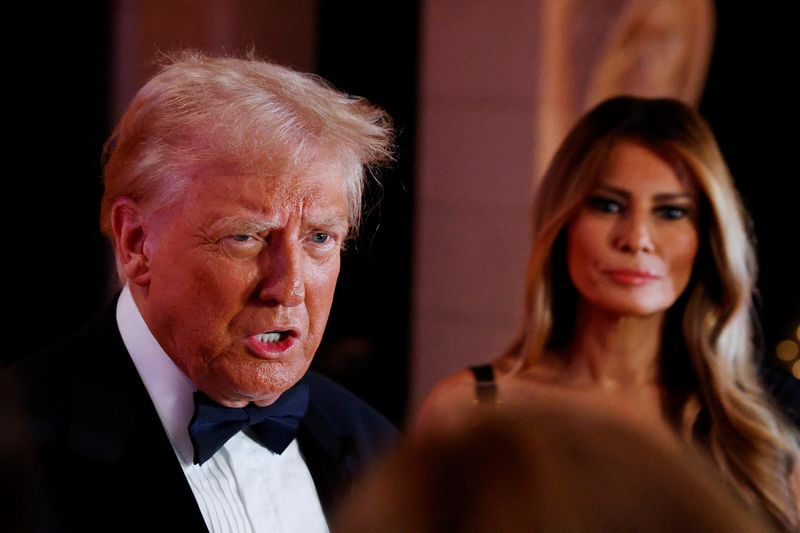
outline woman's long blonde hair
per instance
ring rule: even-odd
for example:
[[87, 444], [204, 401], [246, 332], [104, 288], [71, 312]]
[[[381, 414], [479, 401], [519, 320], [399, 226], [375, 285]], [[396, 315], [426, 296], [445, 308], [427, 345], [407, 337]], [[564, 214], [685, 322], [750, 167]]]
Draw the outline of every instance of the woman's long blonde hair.
[[646, 147], [669, 163], [679, 177], [693, 183], [700, 197], [700, 244], [691, 280], [684, 294], [668, 313], [662, 346], [661, 382], [666, 392], [662, 408], [677, 431], [687, 434], [707, 448], [730, 481], [750, 502], [759, 502], [784, 528], [800, 528], [789, 476], [798, 455], [798, 436], [789, 428], [766, 395], [758, 378], [755, 359], [753, 298], [756, 264], [746, 213], [709, 127], [696, 111], [675, 100], [617, 97], [599, 104], [576, 124], [557, 151], [537, 191], [533, 213], [533, 246], [527, 270], [523, 331], [500, 364], [517, 370], [535, 363], [545, 353], [563, 348], [574, 333], [577, 295], [566, 269], [565, 228], [585, 203], [603, 170], [611, 150], [620, 142], [633, 142]]

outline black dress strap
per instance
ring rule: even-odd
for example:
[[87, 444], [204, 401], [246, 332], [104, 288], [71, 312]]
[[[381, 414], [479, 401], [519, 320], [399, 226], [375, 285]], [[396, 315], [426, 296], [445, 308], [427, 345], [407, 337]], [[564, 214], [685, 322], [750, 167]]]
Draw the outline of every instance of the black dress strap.
[[497, 387], [493, 368], [491, 364], [468, 367], [473, 374], [475, 380], [476, 390], [475, 388], [476, 399], [479, 404], [486, 405], [495, 405], [497, 402]]

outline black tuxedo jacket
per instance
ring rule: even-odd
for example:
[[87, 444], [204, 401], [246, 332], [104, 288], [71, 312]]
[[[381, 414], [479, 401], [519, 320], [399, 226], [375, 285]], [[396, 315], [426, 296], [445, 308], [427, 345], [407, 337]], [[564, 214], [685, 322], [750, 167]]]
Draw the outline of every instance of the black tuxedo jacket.
[[[77, 334], [19, 366], [16, 370], [32, 420], [33, 437], [39, 452], [40, 531], [128, 531], [169, 530], [185, 532], [207, 531], [199, 509], [155, 409], [124, 346], [116, 324], [114, 306], [110, 306], [99, 317]], [[309, 384], [310, 398], [308, 411], [301, 423], [298, 442], [313, 478], [325, 512], [329, 513], [363, 463], [393, 439], [397, 432], [387, 420], [353, 395], [331, 381], [310, 371], [303, 379]]]

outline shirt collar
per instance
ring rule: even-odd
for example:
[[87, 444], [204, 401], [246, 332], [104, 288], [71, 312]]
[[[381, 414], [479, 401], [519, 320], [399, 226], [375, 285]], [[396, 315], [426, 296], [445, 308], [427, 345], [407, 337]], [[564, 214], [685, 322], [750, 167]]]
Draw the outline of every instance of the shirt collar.
[[156, 340], [143, 318], [132, 296], [127, 283], [119, 296], [116, 311], [116, 320], [124, 344], [155, 407], [161, 422], [180, 460], [186, 464], [193, 464], [193, 448], [188, 432], [188, 426], [194, 411], [193, 393], [196, 387], [176, 365]]

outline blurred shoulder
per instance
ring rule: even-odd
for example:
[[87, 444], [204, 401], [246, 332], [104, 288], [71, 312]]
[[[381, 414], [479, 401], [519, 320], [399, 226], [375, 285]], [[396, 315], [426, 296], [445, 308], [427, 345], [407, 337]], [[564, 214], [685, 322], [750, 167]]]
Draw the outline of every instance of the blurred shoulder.
[[[415, 430], [419, 432], [442, 429], [456, 429], [479, 414], [481, 407], [491, 407], [498, 410], [512, 410], [542, 403], [559, 402], [564, 400], [566, 389], [558, 385], [558, 378], [561, 370], [560, 366], [541, 363], [520, 369], [519, 361], [512, 357], [501, 357], [488, 364], [464, 369], [440, 381], [432, 390], [424, 401], [416, 417]], [[478, 383], [494, 385], [494, 390], [487, 394]]]
[[470, 369], [465, 369], [445, 378], [435, 385], [422, 404], [418, 412], [414, 425], [414, 429], [417, 433], [458, 427], [469, 417], [474, 414], [478, 404], [476, 394], [476, 381], [473, 373]]

